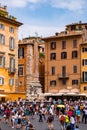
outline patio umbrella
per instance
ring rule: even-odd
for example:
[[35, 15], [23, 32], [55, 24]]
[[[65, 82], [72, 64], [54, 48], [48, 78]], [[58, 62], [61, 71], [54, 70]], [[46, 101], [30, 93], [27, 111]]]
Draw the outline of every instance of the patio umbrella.
[[58, 104], [60, 105], [58, 105], [56, 106], [60, 108], [64, 108], [66, 107], [62, 104]]

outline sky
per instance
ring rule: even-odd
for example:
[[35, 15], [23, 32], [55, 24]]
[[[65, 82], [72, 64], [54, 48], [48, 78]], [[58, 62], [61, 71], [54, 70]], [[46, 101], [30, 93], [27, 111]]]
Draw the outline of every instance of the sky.
[[0, 0], [1, 7], [2, 6], [7, 5], [7, 7], [9, 14], [14, 16], [16, 17], [18, 21], [22, 22], [23, 24], [19, 29], [19, 39], [21, 39], [30, 36], [35, 36], [37, 35], [42, 37], [46, 37], [50, 36], [55, 35], [56, 32], [60, 32], [65, 30], [65, 26], [72, 23], [76, 23], [80, 21], [85, 22], [87, 22], [87, 0]]

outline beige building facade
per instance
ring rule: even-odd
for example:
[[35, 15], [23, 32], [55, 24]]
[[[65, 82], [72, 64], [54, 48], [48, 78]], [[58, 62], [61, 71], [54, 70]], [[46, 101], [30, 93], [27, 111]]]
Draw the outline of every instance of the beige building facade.
[[[43, 39], [45, 42], [45, 93], [58, 94], [68, 94], [73, 95], [83, 93], [87, 93], [87, 90], [83, 91], [84, 89], [84, 85], [86, 85], [87, 84], [82, 84], [81, 78], [83, 78], [82, 73], [83, 70], [82, 63], [83, 54], [81, 52], [81, 45], [82, 47], [85, 41], [86, 43], [87, 37], [87, 23], [82, 23], [81, 21], [78, 23], [73, 23], [69, 25], [67, 25], [65, 31], [58, 33], [55, 34], [55, 36], [52, 36], [44, 38]], [[87, 55], [85, 52], [85, 57], [87, 57]], [[86, 70], [87, 68], [84, 68], [86, 72]], [[85, 83], [87, 82], [87, 80], [86, 79]]]

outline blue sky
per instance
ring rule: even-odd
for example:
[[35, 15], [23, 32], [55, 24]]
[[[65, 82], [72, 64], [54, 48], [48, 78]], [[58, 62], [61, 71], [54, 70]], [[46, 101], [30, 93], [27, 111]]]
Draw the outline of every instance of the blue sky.
[[50, 36], [55, 34], [55, 32], [59, 32], [64, 30], [65, 29], [65, 25], [76, 22], [79, 22], [80, 20], [83, 22], [87, 22], [87, 0], [0, 0], [1, 5], [7, 5], [8, 7], [9, 14], [13, 15], [13, 16], [17, 17], [18, 21], [23, 22], [23, 25], [20, 27], [19, 32], [19, 37], [20, 39], [26, 37], [31, 36], [35, 36], [35, 32], [39, 33], [38, 34], [38, 36], [47, 37], [45, 36]]

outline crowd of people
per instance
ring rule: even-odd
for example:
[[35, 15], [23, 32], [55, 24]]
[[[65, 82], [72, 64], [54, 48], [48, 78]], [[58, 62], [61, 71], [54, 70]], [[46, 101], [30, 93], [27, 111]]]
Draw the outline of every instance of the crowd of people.
[[29, 101], [21, 99], [17, 101], [11, 102], [13, 101], [9, 101], [2, 103], [0, 103], [0, 121], [2, 121], [3, 120], [5, 124], [11, 123], [11, 127], [14, 129], [15, 128], [17, 130], [35, 130], [35, 126], [31, 123], [30, 118], [35, 120], [34, 115], [37, 115], [38, 117], [38, 122], [44, 122], [44, 119], [47, 122], [49, 130], [54, 130], [53, 121], [54, 123], [55, 118], [57, 118], [60, 123], [60, 126], [59, 126], [61, 130], [79, 130], [79, 124], [82, 123], [87, 124], [87, 100], [79, 100], [81, 99], [76, 100], [68, 99], [70, 100], [64, 99], [62, 100], [61, 98], [56, 100], [51, 100], [50, 102], [46, 101], [45, 102], [41, 100], [42, 101], [38, 102], [35, 99], [34, 101], [30, 103]]

